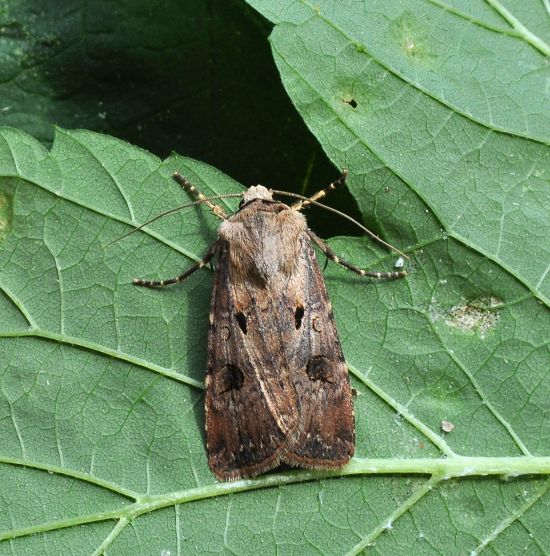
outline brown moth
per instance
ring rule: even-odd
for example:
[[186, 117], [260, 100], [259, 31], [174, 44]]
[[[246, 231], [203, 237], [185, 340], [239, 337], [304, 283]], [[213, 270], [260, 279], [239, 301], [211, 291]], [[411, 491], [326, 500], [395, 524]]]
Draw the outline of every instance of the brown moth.
[[222, 220], [217, 239], [200, 262], [175, 279], [158, 281], [134, 280], [135, 285], [157, 287], [179, 282], [216, 257], [216, 264], [209, 321], [207, 369], [206, 374], [206, 444], [209, 466], [219, 480], [231, 480], [258, 475], [284, 463], [311, 469], [338, 469], [349, 461], [355, 450], [355, 423], [350, 382], [328, 295], [312, 244], [316, 243], [328, 257], [358, 274], [389, 279], [403, 276], [404, 272], [379, 273], [363, 271], [336, 257], [329, 247], [309, 229], [300, 209], [345, 182], [345, 175], [318, 194], [291, 207], [273, 199], [272, 193], [262, 185], [250, 187], [244, 194], [238, 211], [228, 218], [221, 207], [210, 202], [178, 173], [173, 177], [186, 189], [211, 208]]

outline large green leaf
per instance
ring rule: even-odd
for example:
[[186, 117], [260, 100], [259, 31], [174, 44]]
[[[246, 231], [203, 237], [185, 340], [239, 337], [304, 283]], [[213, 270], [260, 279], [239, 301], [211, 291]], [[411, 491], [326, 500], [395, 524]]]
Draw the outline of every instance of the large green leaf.
[[[112, 241], [158, 212], [181, 203], [186, 198], [169, 176], [177, 168], [208, 194], [241, 190], [237, 184], [209, 166], [175, 156], [164, 161], [118, 140], [88, 132], [58, 132], [51, 153], [23, 132], [4, 128], [0, 138], [0, 166], [2, 205], [0, 357], [0, 472], [1, 476], [0, 554], [108, 553], [113, 554], [198, 553], [228, 550], [238, 554], [356, 552], [374, 541], [380, 553], [436, 549], [449, 554], [512, 542], [535, 549], [549, 544], [548, 530], [542, 526], [549, 499], [549, 481], [535, 476], [550, 473], [549, 440], [548, 313], [520, 282], [496, 264], [455, 240], [437, 241], [416, 250], [413, 271], [405, 281], [382, 284], [368, 283], [330, 264], [326, 280], [357, 391], [357, 457], [342, 473], [286, 472], [235, 483], [217, 484], [206, 465], [203, 435], [202, 389], [211, 271], [195, 274], [180, 286], [156, 292], [132, 287], [131, 278], [172, 276], [198, 259], [215, 236], [216, 222], [208, 212], [192, 209], [160, 221], [111, 245]], [[356, 239], [333, 242], [338, 252], [361, 264], [390, 269], [395, 258]], [[409, 214], [409, 224], [424, 228], [429, 215], [422, 211]], [[443, 419], [455, 425], [451, 434], [440, 431]], [[492, 479], [474, 480], [471, 475], [495, 475]], [[500, 476], [536, 475], [504, 481]]]
[[[544, 7], [490, 3], [353, 2], [250, 2], [277, 24], [272, 39], [275, 58], [288, 93], [336, 166], [350, 168], [350, 187], [371, 226], [413, 256], [406, 281], [372, 284], [330, 264], [325, 276], [357, 394], [357, 456], [341, 474], [289, 471], [231, 484], [216, 484], [206, 465], [203, 436], [202, 387], [211, 272], [205, 269], [177, 288], [148, 292], [131, 286], [132, 276], [171, 277], [200, 257], [215, 236], [216, 221], [207, 211], [191, 209], [161, 221], [115, 244], [110, 242], [160, 211], [186, 200], [169, 175], [177, 168], [208, 193], [239, 191], [239, 185], [209, 166], [175, 156], [164, 161], [115, 139], [85, 132], [58, 132], [51, 153], [25, 133], [4, 128], [0, 137], [0, 549], [0, 554], [129, 554], [229, 552], [236, 553], [357, 554], [367, 547], [380, 553], [547, 553], [550, 457], [550, 389], [548, 251], [548, 143]], [[390, 270], [396, 258], [358, 238], [332, 241], [337, 252], [362, 266]]]
[[242, 1], [166, 0], [155, 2], [148, 0], [119, 0], [115, 3], [96, 0], [8, 0], [0, 4], [0, 125], [14, 126], [27, 132], [49, 145], [56, 125], [66, 128], [84, 128], [110, 134], [141, 146], [160, 156], [176, 151], [209, 162], [245, 183], [254, 183], [261, 177], [270, 179], [279, 186], [301, 186], [304, 181], [320, 182], [330, 175], [330, 165], [285, 95], [272, 60], [267, 39], [271, 25]]

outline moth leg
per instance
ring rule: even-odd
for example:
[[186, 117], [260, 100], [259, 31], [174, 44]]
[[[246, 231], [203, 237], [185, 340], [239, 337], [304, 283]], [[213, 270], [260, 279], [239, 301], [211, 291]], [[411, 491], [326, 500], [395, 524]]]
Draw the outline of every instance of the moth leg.
[[379, 279], [391, 280], [401, 278], [408, 274], [404, 271], [380, 272], [363, 270], [344, 260], [338, 257], [332, 249], [320, 238], [313, 232], [308, 229], [307, 232], [311, 239], [323, 252], [330, 259], [341, 266], [357, 274], [374, 278]]
[[299, 211], [311, 204], [313, 202], [315, 202], [325, 197], [329, 192], [334, 190], [345, 185], [348, 172], [347, 170], [343, 170], [342, 174], [337, 180], [333, 182], [323, 189], [317, 192], [307, 199], [301, 200], [293, 204], [291, 208]]
[[137, 278], [133, 279], [133, 284], [137, 286], [149, 287], [154, 288], [167, 286], [181, 282], [193, 273], [206, 265], [214, 256], [217, 243], [216, 241], [208, 250], [207, 252], [200, 261], [175, 278], [166, 279], [158, 281], [154, 281], [139, 279]]
[[172, 177], [182, 188], [199, 201], [203, 202], [216, 216], [222, 220], [226, 220], [227, 215], [221, 206], [211, 202], [211, 201], [184, 177], [176, 171]]

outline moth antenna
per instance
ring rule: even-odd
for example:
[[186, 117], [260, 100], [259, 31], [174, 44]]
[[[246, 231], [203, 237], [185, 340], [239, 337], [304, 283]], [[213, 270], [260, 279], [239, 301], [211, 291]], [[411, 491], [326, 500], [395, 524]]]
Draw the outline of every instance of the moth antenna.
[[155, 216], [128, 232], [108, 243], [105, 247], [108, 247], [113, 244], [140, 230], [146, 226], [165, 216], [175, 213], [186, 208], [199, 205], [214, 199], [237, 198], [242, 197], [243, 193], [235, 193], [231, 194], [223, 194], [204, 198], [169, 209]]
[[[406, 259], [410, 260], [410, 257], [395, 247], [384, 240], [350, 216], [338, 210], [318, 202], [312, 199], [318, 194], [311, 197], [306, 197], [299, 194], [283, 191], [271, 189], [271, 192], [278, 195], [287, 196], [294, 198], [298, 198], [304, 201], [303, 205], [308, 204], [320, 207], [326, 210], [334, 213], [353, 223], [375, 241], [393, 251]], [[338, 180], [321, 191], [325, 192], [324, 197], [328, 191], [336, 188], [334, 187], [330, 187], [336, 184], [340, 180]]]
[[176, 171], [172, 176], [172, 177], [184, 190], [194, 197], [199, 201], [203, 202], [213, 213], [215, 215], [222, 220], [226, 220], [227, 215], [224, 210], [221, 206], [211, 202], [205, 195], [192, 184], [183, 176]]
[[340, 177], [336, 180], [323, 189], [320, 190], [314, 194], [310, 197], [303, 197], [301, 201], [295, 203], [290, 207], [298, 211], [299, 211], [316, 201], [325, 197], [329, 192], [334, 190], [345, 185], [347, 176], [348, 176], [348, 171], [344, 169]]

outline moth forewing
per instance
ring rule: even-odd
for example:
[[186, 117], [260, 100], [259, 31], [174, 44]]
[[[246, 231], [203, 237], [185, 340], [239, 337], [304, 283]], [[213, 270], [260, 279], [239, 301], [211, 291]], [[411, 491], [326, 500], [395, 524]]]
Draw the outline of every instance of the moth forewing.
[[219, 479], [229, 480], [256, 475], [279, 465], [288, 446], [296, 440], [298, 427], [297, 395], [290, 379], [289, 367], [281, 366], [279, 357], [272, 352], [276, 349], [280, 354], [283, 348], [281, 338], [277, 338], [275, 347], [273, 340], [273, 325], [263, 296], [256, 296], [257, 283], [248, 281], [238, 268], [233, 267], [230, 260], [231, 243], [221, 237], [218, 241], [218, 252], [211, 307], [211, 321], [208, 338], [206, 393], [206, 441], [209, 465]]
[[335, 469], [344, 466], [354, 454], [355, 444], [355, 428], [352, 395], [347, 369], [325, 285], [315, 254], [307, 236], [303, 241], [303, 264], [300, 270], [305, 276], [305, 290], [302, 322], [295, 335], [297, 341], [293, 350], [292, 379], [300, 401], [301, 428], [299, 437], [285, 457], [285, 461], [293, 465], [316, 469]]

